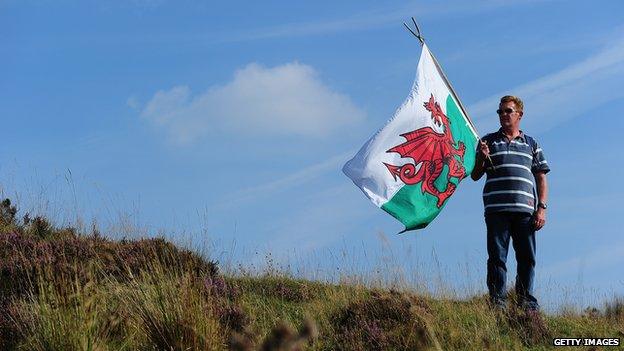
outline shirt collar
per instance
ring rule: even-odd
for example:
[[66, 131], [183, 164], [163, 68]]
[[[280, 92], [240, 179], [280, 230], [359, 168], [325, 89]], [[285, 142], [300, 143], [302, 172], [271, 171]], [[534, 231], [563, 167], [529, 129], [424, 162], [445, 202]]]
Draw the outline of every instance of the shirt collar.
[[[524, 134], [522, 130], [520, 130], [520, 134], [515, 138], [518, 139], [525, 143], [526, 143], [526, 139]], [[506, 138], [505, 134], [503, 133], [502, 126], [498, 131], [497, 133], [499, 138]]]

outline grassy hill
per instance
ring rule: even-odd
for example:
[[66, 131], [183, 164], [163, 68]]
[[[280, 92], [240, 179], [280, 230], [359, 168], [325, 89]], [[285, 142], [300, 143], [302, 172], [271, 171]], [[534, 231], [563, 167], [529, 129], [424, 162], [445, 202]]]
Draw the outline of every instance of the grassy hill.
[[406, 291], [375, 289], [355, 284], [333, 284], [295, 279], [285, 274], [268, 273], [260, 276], [227, 276], [219, 273], [218, 264], [161, 239], [111, 241], [97, 233], [77, 233], [73, 228], [55, 228], [42, 218], [17, 218], [17, 210], [6, 199], [0, 207], [0, 350], [356, 350], [551, 350], [553, 337], [624, 337], [624, 304], [619, 299], [600, 309], [590, 309], [580, 314], [530, 316], [513, 308], [505, 313], [491, 311], [482, 295], [463, 301], [434, 299]]

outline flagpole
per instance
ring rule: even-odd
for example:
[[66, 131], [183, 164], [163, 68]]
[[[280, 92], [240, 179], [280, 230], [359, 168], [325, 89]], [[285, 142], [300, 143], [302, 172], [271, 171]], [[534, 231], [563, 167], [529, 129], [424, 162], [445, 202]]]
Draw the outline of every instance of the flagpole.
[[[430, 50], [428, 50], [431, 57], [437, 69], [448, 88], [455, 99], [458, 103], [460, 108], [469, 124], [476, 135], [476, 139], [481, 142], [482, 140], [475, 126], [463, 104], [459, 98], [453, 87], [436, 58]], [[403, 23], [406, 28], [420, 41], [421, 47], [425, 45], [425, 40], [421, 33], [420, 29], [416, 22], [414, 18], [411, 18], [417, 32], [415, 32], [405, 23]], [[495, 171], [496, 168], [489, 154], [487, 158]]]
[[452, 85], [445, 74], [436, 58], [430, 50], [429, 52], [433, 60], [435, 65], [452, 94], [456, 101], [458, 102], [459, 106], [476, 135], [476, 139], [481, 139], [478, 132], [477, 132], [476, 128], [463, 104], [459, 98]]
[[[466, 109], [454, 89], [447, 77], [438, 61], [431, 51], [429, 51], [430, 56], [432, 57], [433, 61], [443, 80], [448, 87], [451, 93], [457, 102], [458, 102], [459, 106], [471, 127], [476, 134], [476, 138], [480, 140], [479, 134]], [[405, 23], [403, 23], [406, 28], [418, 39], [422, 47], [425, 43], [425, 39], [422, 35], [419, 27], [416, 22], [414, 18], [411, 18], [417, 32], [415, 32]]]

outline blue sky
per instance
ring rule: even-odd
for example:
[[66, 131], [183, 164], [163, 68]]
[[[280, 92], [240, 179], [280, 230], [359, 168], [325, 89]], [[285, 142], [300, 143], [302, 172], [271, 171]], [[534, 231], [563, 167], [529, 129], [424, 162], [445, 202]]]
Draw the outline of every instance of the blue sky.
[[596, 304], [624, 291], [624, 239], [618, 229], [624, 195], [617, 176], [624, 173], [621, 143], [624, 69], [624, 3], [617, 1], [418, 1], [269, 2], [129, 1], [0, 1], [0, 112], [4, 147], [0, 148], [0, 190], [26, 211], [47, 214], [60, 223], [95, 224], [113, 237], [163, 234], [205, 248], [220, 261], [262, 266], [269, 251], [271, 259], [307, 276], [324, 277], [372, 271], [391, 281], [396, 274], [436, 291], [440, 279], [446, 289], [462, 295], [484, 292], [485, 238], [480, 192], [483, 184], [465, 180], [439, 217], [427, 229], [398, 237], [402, 225], [370, 203], [340, 171], [342, 165], [390, 117], [409, 92], [420, 51], [418, 43], [401, 25], [415, 15], [426, 39], [482, 134], [497, 129], [497, 99], [508, 92], [525, 98], [524, 131], [538, 139], [552, 167], [547, 227], [538, 233], [538, 293], [547, 307]]

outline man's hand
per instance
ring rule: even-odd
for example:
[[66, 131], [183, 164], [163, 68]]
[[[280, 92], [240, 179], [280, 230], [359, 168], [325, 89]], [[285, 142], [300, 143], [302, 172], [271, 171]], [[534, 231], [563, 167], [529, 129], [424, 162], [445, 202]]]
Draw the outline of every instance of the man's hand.
[[480, 140], [477, 154], [476, 155], [475, 165], [473, 169], [471, 174], [471, 178], [476, 181], [480, 179], [483, 175], [485, 171], [485, 159], [489, 157], [490, 152], [487, 143], [482, 140]]
[[536, 231], [540, 230], [545, 224], [546, 222], [546, 212], [544, 208], [539, 207], [535, 213], [534, 216], [534, 226]]
[[480, 161], [482, 162], [489, 156], [490, 152], [489, 148], [487, 144], [487, 143], [482, 140], [480, 140], [479, 147], [479, 152], [477, 155]]

